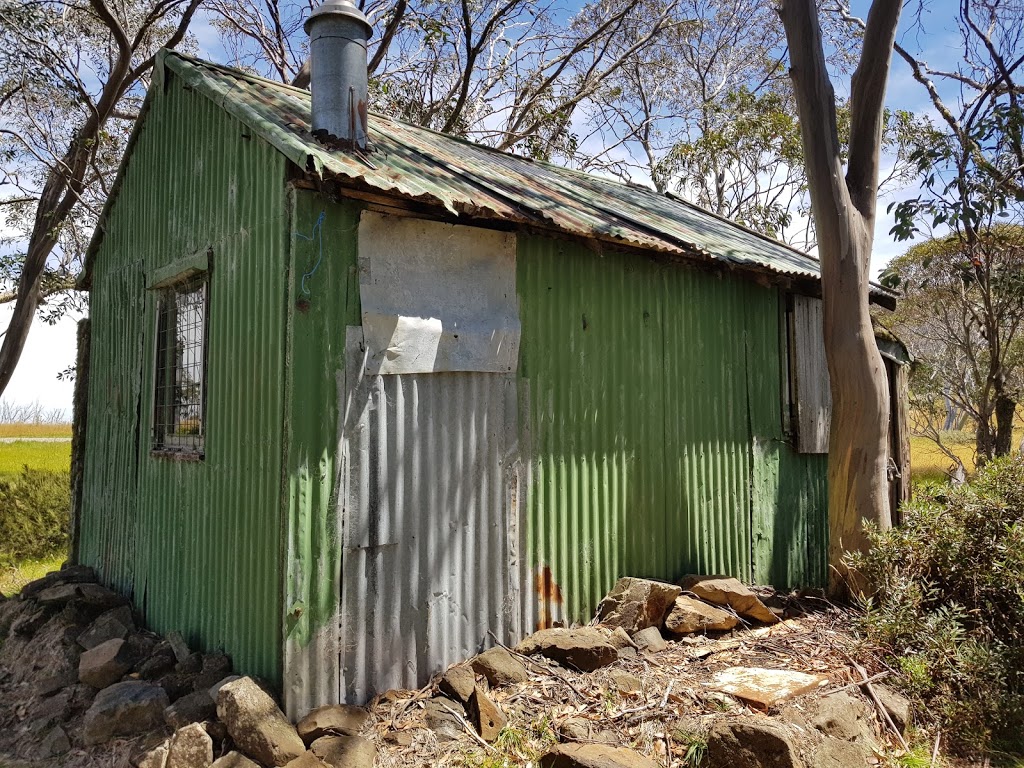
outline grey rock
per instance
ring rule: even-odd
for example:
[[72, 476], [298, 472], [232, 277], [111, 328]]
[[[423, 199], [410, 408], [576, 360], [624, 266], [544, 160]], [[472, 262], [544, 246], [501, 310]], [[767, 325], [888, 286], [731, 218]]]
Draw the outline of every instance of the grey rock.
[[619, 579], [598, 606], [598, 620], [604, 624], [621, 627], [631, 635], [648, 627], [660, 627], [665, 614], [681, 591], [677, 585], [645, 579], [628, 577]]
[[340, 735], [336, 736], [324, 736], [314, 741], [309, 751], [322, 761], [333, 768], [372, 768], [376, 754], [376, 748], [372, 742], [357, 735]]
[[310, 744], [314, 741], [326, 735], [355, 735], [359, 733], [369, 720], [370, 715], [366, 709], [352, 705], [326, 705], [313, 710], [300, 720], [296, 725], [297, 732], [306, 744]]
[[192, 653], [192, 652], [180, 631], [171, 631], [166, 635], [166, 639], [170, 646], [175, 656], [178, 663], [185, 662]]
[[870, 744], [873, 740], [874, 731], [872, 721], [872, 711], [864, 701], [845, 692], [841, 692], [805, 701], [804, 711], [810, 725], [824, 734], [843, 741]]
[[440, 697], [427, 700], [424, 704], [424, 717], [426, 727], [434, 732], [439, 741], [448, 741], [458, 739], [464, 732], [463, 725], [455, 713], [458, 708], [457, 704], [446, 698]]
[[439, 691], [446, 696], [466, 706], [476, 686], [475, 674], [470, 667], [461, 664], [452, 667], [443, 674], [438, 684]]
[[35, 636], [44, 625], [59, 611], [59, 607], [36, 604], [28, 610], [20, 614], [11, 624], [10, 633], [17, 636], [28, 637]]
[[568, 668], [586, 672], [593, 671], [615, 662], [618, 657], [617, 649], [609, 643], [605, 635], [599, 630], [590, 626], [573, 629], [558, 628], [541, 630], [523, 640], [516, 648], [517, 652], [527, 655], [539, 654]]
[[211, 738], [201, 724], [193, 723], [177, 730], [171, 738], [169, 743], [166, 764], [166, 768], [209, 768], [213, 761], [213, 746]]
[[222, 685], [217, 693], [217, 716], [226, 726], [231, 737], [238, 749], [258, 762], [268, 766], [283, 766], [306, 752], [305, 744], [274, 700], [250, 677], [242, 677]]
[[228, 675], [213, 685], [208, 690], [208, 694], [215, 703], [217, 700], [220, 689], [225, 685], [241, 678], [239, 675]]
[[907, 726], [911, 723], [913, 714], [911, 703], [907, 698], [888, 687], [880, 684], [873, 684], [873, 688], [880, 704], [886, 711], [901, 734], [905, 732]]
[[77, 639], [77, 643], [83, 648], [88, 650], [112, 639], [126, 639], [135, 626], [129, 606], [122, 606], [102, 613]]
[[474, 691], [470, 698], [469, 705], [467, 709], [470, 721], [476, 728], [481, 737], [489, 743], [494, 741], [500, 732], [507, 725], [507, 720], [500, 708], [493, 702], [486, 695], [479, 687], [475, 687]]
[[847, 741], [830, 737], [825, 737], [824, 741], [815, 749], [811, 758], [811, 765], [815, 768], [855, 768], [859, 766], [866, 768], [870, 752], [863, 746]]
[[559, 744], [540, 758], [540, 768], [660, 768], [658, 763], [630, 749], [602, 744]]
[[778, 725], [741, 720], [723, 721], [713, 724], [707, 739], [706, 765], [710, 768], [804, 768], [804, 764], [788, 730]]
[[669, 646], [663, 638], [660, 631], [657, 627], [651, 626], [637, 632], [632, 637], [638, 648], [649, 653], [657, 653], [664, 650]]
[[241, 753], [236, 751], [232, 751], [219, 758], [213, 762], [211, 768], [261, 768], [258, 764], [254, 762]]
[[71, 745], [67, 735], [63, 728], [59, 726], [54, 726], [47, 734], [39, 745], [39, 757], [46, 758], [55, 757], [66, 753], [71, 750]]
[[176, 659], [170, 647], [165, 641], [157, 644], [148, 656], [134, 666], [133, 671], [138, 673], [143, 679], [155, 680], [170, 672], [176, 664]]
[[328, 764], [311, 752], [307, 752], [302, 755], [288, 762], [285, 768], [327, 768]]
[[128, 681], [113, 684], [97, 694], [83, 721], [83, 740], [86, 745], [101, 744], [116, 736], [128, 736], [161, 727], [163, 723], [163, 712], [169, 703], [165, 690], [152, 683], [141, 681]]
[[640, 679], [633, 675], [622, 670], [611, 670], [607, 673], [613, 689], [621, 693], [626, 694], [637, 692], [642, 692], [642, 683]]
[[498, 687], [516, 684], [528, 680], [528, 672], [523, 664], [502, 647], [494, 647], [477, 656], [470, 662], [472, 670], [477, 674], [484, 676], [492, 687]]
[[95, 688], [102, 689], [120, 680], [134, 665], [124, 640], [118, 639], [111, 639], [82, 654], [79, 662], [78, 675], [79, 681]]
[[166, 768], [167, 757], [168, 753], [168, 743], [163, 743], [149, 750], [143, 754], [136, 764], [136, 768]]
[[202, 658], [201, 671], [196, 676], [193, 682], [194, 690], [207, 690], [232, 673], [232, 661], [228, 655], [221, 653], [205, 654]]
[[607, 639], [608, 643], [618, 650], [625, 648], [629, 648], [636, 649], [636, 645], [625, 630], [621, 627], [615, 627], [609, 634]]
[[172, 703], [164, 712], [164, 720], [168, 726], [174, 729], [179, 729], [193, 723], [199, 723], [216, 717], [216, 706], [206, 691], [198, 691], [183, 696]]
[[739, 622], [738, 618], [733, 614], [684, 595], [679, 595], [665, 617], [664, 624], [665, 629], [671, 633], [681, 635], [709, 631], [726, 631], [735, 627]]

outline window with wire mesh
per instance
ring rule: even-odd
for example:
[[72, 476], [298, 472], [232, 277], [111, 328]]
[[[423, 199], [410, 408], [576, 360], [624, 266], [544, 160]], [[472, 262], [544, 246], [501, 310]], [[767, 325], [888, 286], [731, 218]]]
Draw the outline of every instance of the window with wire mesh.
[[205, 399], [206, 389], [206, 355], [208, 284], [208, 273], [200, 273], [158, 292], [155, 388], [152, 450], [199, 458], [203, 458], [206, 427]]

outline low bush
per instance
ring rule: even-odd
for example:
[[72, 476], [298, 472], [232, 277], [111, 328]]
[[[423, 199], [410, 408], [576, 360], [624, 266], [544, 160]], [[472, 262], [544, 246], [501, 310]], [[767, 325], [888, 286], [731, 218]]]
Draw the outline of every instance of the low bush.
[[964, 754], [983, 754], [995, 749], [1024, 750], [1024, 595], [1024, 459], [1017, 457], [992, 463], [967, 484], [957, 487], [933, 485], [917, 488], [917, 499], [903, 508], [904, 525], [886, 532], [871, 532], [872, 548], [867, 555], [851, 556], [849, 564], [859, 570], [873, 587], [875, 593], [865, 601], [862, 625], [865, 652], [879, 654], [896, 673], [896, 683], [915, 700], [924, 725], [942, 730], [944, 742]]
[[26, 466], [19, 475], [0, 476], [0, 566], [6, 567], [28, 559], [47, 558], [66, 551], [69, 543], [70, 491], [69, 473], [65, 471], [51, 471], [32, 469]]

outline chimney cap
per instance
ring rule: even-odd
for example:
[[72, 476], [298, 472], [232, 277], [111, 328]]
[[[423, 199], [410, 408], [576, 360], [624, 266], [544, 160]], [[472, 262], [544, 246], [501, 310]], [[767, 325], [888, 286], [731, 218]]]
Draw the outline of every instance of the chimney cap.
[[351, 0], [326, 0], [317, 7], [306, 20], [304, 24], [304, 29], [309, 35], [311, 25], [315, 18], [330, 15], [347, 17], [362, 24], [366, 31], [368, 39], [372, 34], [372, 27], [363, 13]]

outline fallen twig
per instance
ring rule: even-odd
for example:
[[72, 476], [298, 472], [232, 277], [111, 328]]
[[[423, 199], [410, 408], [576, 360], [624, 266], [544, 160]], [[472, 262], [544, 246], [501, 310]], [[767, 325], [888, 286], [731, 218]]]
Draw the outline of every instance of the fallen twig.
[[862, 687], [866, 683], [874, 683], [887, 677], [892, 673], [888, 670], [872, 675], [868, 680], [855, 681], [829, 691], [822, 695], [828, 696], [854, 688]]
[[570, 688], [582, 700], [586, 700], [586, 696], [569, 680], [549, 666], [538, 662], [530, 656], [520, 653], [502, 643], [491, 631], [488, 631], [495, 643], [511, 654], [528, 662], [534, 666], [546, 672], [552, 676], [558, 679]]

